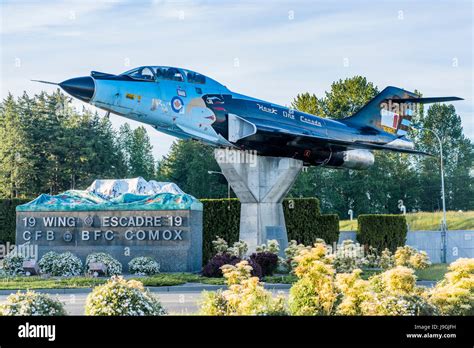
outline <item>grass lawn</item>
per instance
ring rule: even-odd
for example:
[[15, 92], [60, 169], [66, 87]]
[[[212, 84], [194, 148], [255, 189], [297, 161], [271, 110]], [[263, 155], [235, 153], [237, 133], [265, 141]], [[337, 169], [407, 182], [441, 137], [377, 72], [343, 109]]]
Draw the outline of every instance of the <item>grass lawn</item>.
[[[0, 289], [18, 289], [22, 290], [33, 289], [74, 288], [90, 288], [105, 283], [108, 278], [77, 277], [65, 278], [43, 278], [35, 276], [23, 277], [0, 278]], [[146, 286], [168, 286], [181, 285], [189, 282], [194, 283], [200, 283], [216, 285], [224, 284], [224, 278], [208, 278], [197, 274], [185, 273], [165, 273], [152, 276], [132, 277], [131, 278], [139, 280]]]
[[[108, 278], [79, 277], [65, 278], [43, 278], [36, 276], [24, 277], [0, 278], [0, 290], [14, 290], [68, 288], [90, 288], [105, 283]], [[146, 286], [152, 286], [156, 287], [181, 285], [187, 283], [198, 283], [214, 285], [224, 285], [224, 278], [208, 278], [198, 274], [184, 273], [163, 273], [152, 276], [132, 277], [129, 278], [140, 280]], [[443, 278], [447, 270], [447, 264], [435, 264], [424, 270], [415, 271], [419, 280], [439, 280]], [[276, 275], [264, 277], [263, 281], [266, 283], [291, 284], [297, 281], [297, 277], [293, 275]], [[362, 273], [362, 279], [367, 279], [371, 276], [380, 272], [376, 270], [367, 270]]]
[[448, 264], [434, 264], [432, 265], [426, 269], [422, 270], [417, 270], [416, 273], [418, 280], [425, 280], [438, 281], [444, 278], [444, 276], [447, 271]]
[[[410, 227], [410, 230], [439, 230], [442, 217], [442, 212], [431, 213], [429, 212], [420, 212], [418, 213], [410, 213], [406, 215], [407, 221]], [[448, 228], [452, 230], [470, 230], [474, 229], [474, 211], [459, 212], [451, 211], [447, 211], [447, 220]], [[340, 220], [340, 231], [357, 231], [357, 220]]]

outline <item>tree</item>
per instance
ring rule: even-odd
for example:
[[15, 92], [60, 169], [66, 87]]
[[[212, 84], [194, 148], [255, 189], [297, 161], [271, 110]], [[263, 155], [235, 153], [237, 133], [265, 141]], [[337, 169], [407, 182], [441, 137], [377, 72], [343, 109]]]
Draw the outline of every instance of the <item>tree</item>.
[[21, 140], [25, 138], [24, 132], [18, 110], [18, 104], [10, 93], [3, 102], [0, 109], [0, 139], [3, 139], [0, 143], [0, 195], [5, 197], [14, 198], [18, 197], [22, 195], [21, 189], [25, 186], [25, 177], [21, 175], [25, 171], [30, 172], [30, 164], [28, 163], [26, 154], [28, 150], [25, 145]]
[[325, 117], [322, 105], [322, 101], [315, 96], [317, 95], [306, 92], [307, 93], [298, 94], [291, 103], [291, 107], [302, 112]]
[[141, 176], [148, 180], [154, 177], [155, 173], [155, 163], [152, 152], [152, 146], [145, 128], [141, 126], [133, 130], [132, 131], [128, 123], [126, 123], [120, 127], [119, 134], [119, 146], [127, 168], [127, 175], [131, 177]]
[[321, 104], [324, 114], [328, 117], [338, 119], [344, 118], [352, 115], [362, 108], [365, 104], [375, 97], [379, 92], [376, 86], [372, 83], [367, 81], [365, 77], [359, 76], [355, 76], [344, 80], [341, 79], [333, 83], [329, 92], [326, 92]]
[[56, 193], [73, 188], [85, 188], [96, 178], [120, 177], [124, 174], [124, 162], [115, 139], [116, 135], [111, 126], [110, 121], [84, 109], [80, 113], [71, 107], [71, 99], [58, 90], [50, 94], [43, 93], [30, 97], [25, 93], [16, 100], [10, 95], [1, 103], [0, 132], [3, 141], [0, 145], [0, 195], [4, 197], [33, 197], [43, 193]]
[[224, 177], [220, 174], [209, 174], [209, 171], [221, 172], [215, 159], [213, 153], [214, 148], [195, 141], [178, 140], [174, 142], [167, 156], [165, 156], [158, 166], [159, 170], [158, 176], [160, 180], [175, 182], [182, 190], [199, 198], [218, 198], [227, 196], [227, 183]]
[[[413, 173], [411, 160], [405, 155], [391, 153], [375, 152], [376, 160], [374, 166], [365, 171], [357, 171], [345, 169], [311, 168], [305, 173], [301, 173], [289, 195], [304, 196], [316, 196], [320, 198], [322, 209], [327, 212], [337, 212], [342, 217], [346, 216], [348, 209], [353, 209], [356, 213], [397, 212], [398, 200], [413, 202], [416, 198], [414, 192], [417, 186], [413, 184], [417, 177]], [[306, 93], [300, 94], [293, 100], [292, 106], [302, 111], [332, 118], [344, 118], [352, 115], [378, 94], [378, 89], [364, 77], [357, 76], [334, 82], [324, 98], [318, 98], [313, 94]]]
[[[443, 158], [445, 173], [445, 188], [447, 209], [473, 209], [474, 180], [470, 172], [474, 159], [471, 141], [464, 136], [460, 116], [456, 114], [455, 106], [444, 104], [434, 104], [428, 110], [426, 114], [419, 122], [422, 128], [430, 129], [436, 132], [441, 139], [443, 148]], [[418, 140], [419, 145], [424, 151], [432, 153], [435, 157], [425, 157], [420, 160], [418, 167], [422, 179], [420, 183], [421, 187], [420, 206], [422, 210], [440, 210], [442, 206], [441, 202], [440, 185], [439, 143], [434, 135], [429, 131], [421, 131]]]

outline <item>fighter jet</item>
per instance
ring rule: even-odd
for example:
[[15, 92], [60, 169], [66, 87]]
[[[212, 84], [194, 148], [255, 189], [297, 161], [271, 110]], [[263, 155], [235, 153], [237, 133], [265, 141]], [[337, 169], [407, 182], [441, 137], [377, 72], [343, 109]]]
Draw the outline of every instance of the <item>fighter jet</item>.
[[202, 74], [186, 69], [163, 66], [142, 66], [117, 75], [93, 71], [89, 76], [72, 78], [57, 84], [72, 96], [106, 111], [137, 121], [149, 124], [159, 131], [183, 139], [194, 139], [218, 147], [227, 147], [244, 150], [255, 150], [260, 156], [288, 157], [301, 160], [307, 165], [321, 165], [335, 168], [366, 169], [374, 163], [373, 150], [384, 150], [414, 154], [427, 154], [414, 148], [414, 144], [406, 135], [417, 107], [421, 104], [461, 100], [457, 97], [433, 97], [423, 98], [414, 93], [395, 87], [388, 86], [357, 112], [344, 119], [328, 119], [230, 91], [226, 86]]

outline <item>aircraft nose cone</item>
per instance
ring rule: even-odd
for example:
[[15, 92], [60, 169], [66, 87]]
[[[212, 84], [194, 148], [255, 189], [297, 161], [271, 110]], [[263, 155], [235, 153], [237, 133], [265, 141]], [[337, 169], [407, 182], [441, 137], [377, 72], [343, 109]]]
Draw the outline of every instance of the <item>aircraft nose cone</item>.
[[74, 97], [86, 102], [89, 102], [92, 98], [94, 94], [95, 88], [94, 81], [91, 77], [87, 76], [85, 77], [79, 77], [70, 79], [59, 83], [59, 86], [66, 91], [66, 92]]

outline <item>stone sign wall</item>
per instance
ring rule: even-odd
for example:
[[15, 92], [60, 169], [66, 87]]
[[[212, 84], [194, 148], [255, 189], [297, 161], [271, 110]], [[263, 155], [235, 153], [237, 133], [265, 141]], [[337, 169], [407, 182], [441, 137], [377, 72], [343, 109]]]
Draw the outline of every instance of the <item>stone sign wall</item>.
[[62, 252], [69, 251], [78, 256], [84, 261], [88, 254], [96, 252], [107, 252], [122, 263], [124, 271], [128, 270], [128, 262], [135, 257], [142, 256], [149, 256], [155, 259], [160, 265], [161, 272], [195, 272], [200, 271], [202, 264], [202, 210], [107, 210], [103, 211], [17, 211], [16, 226], [16, 245], [27, 243], [38, 246], [38, 258], [49, 251]]

